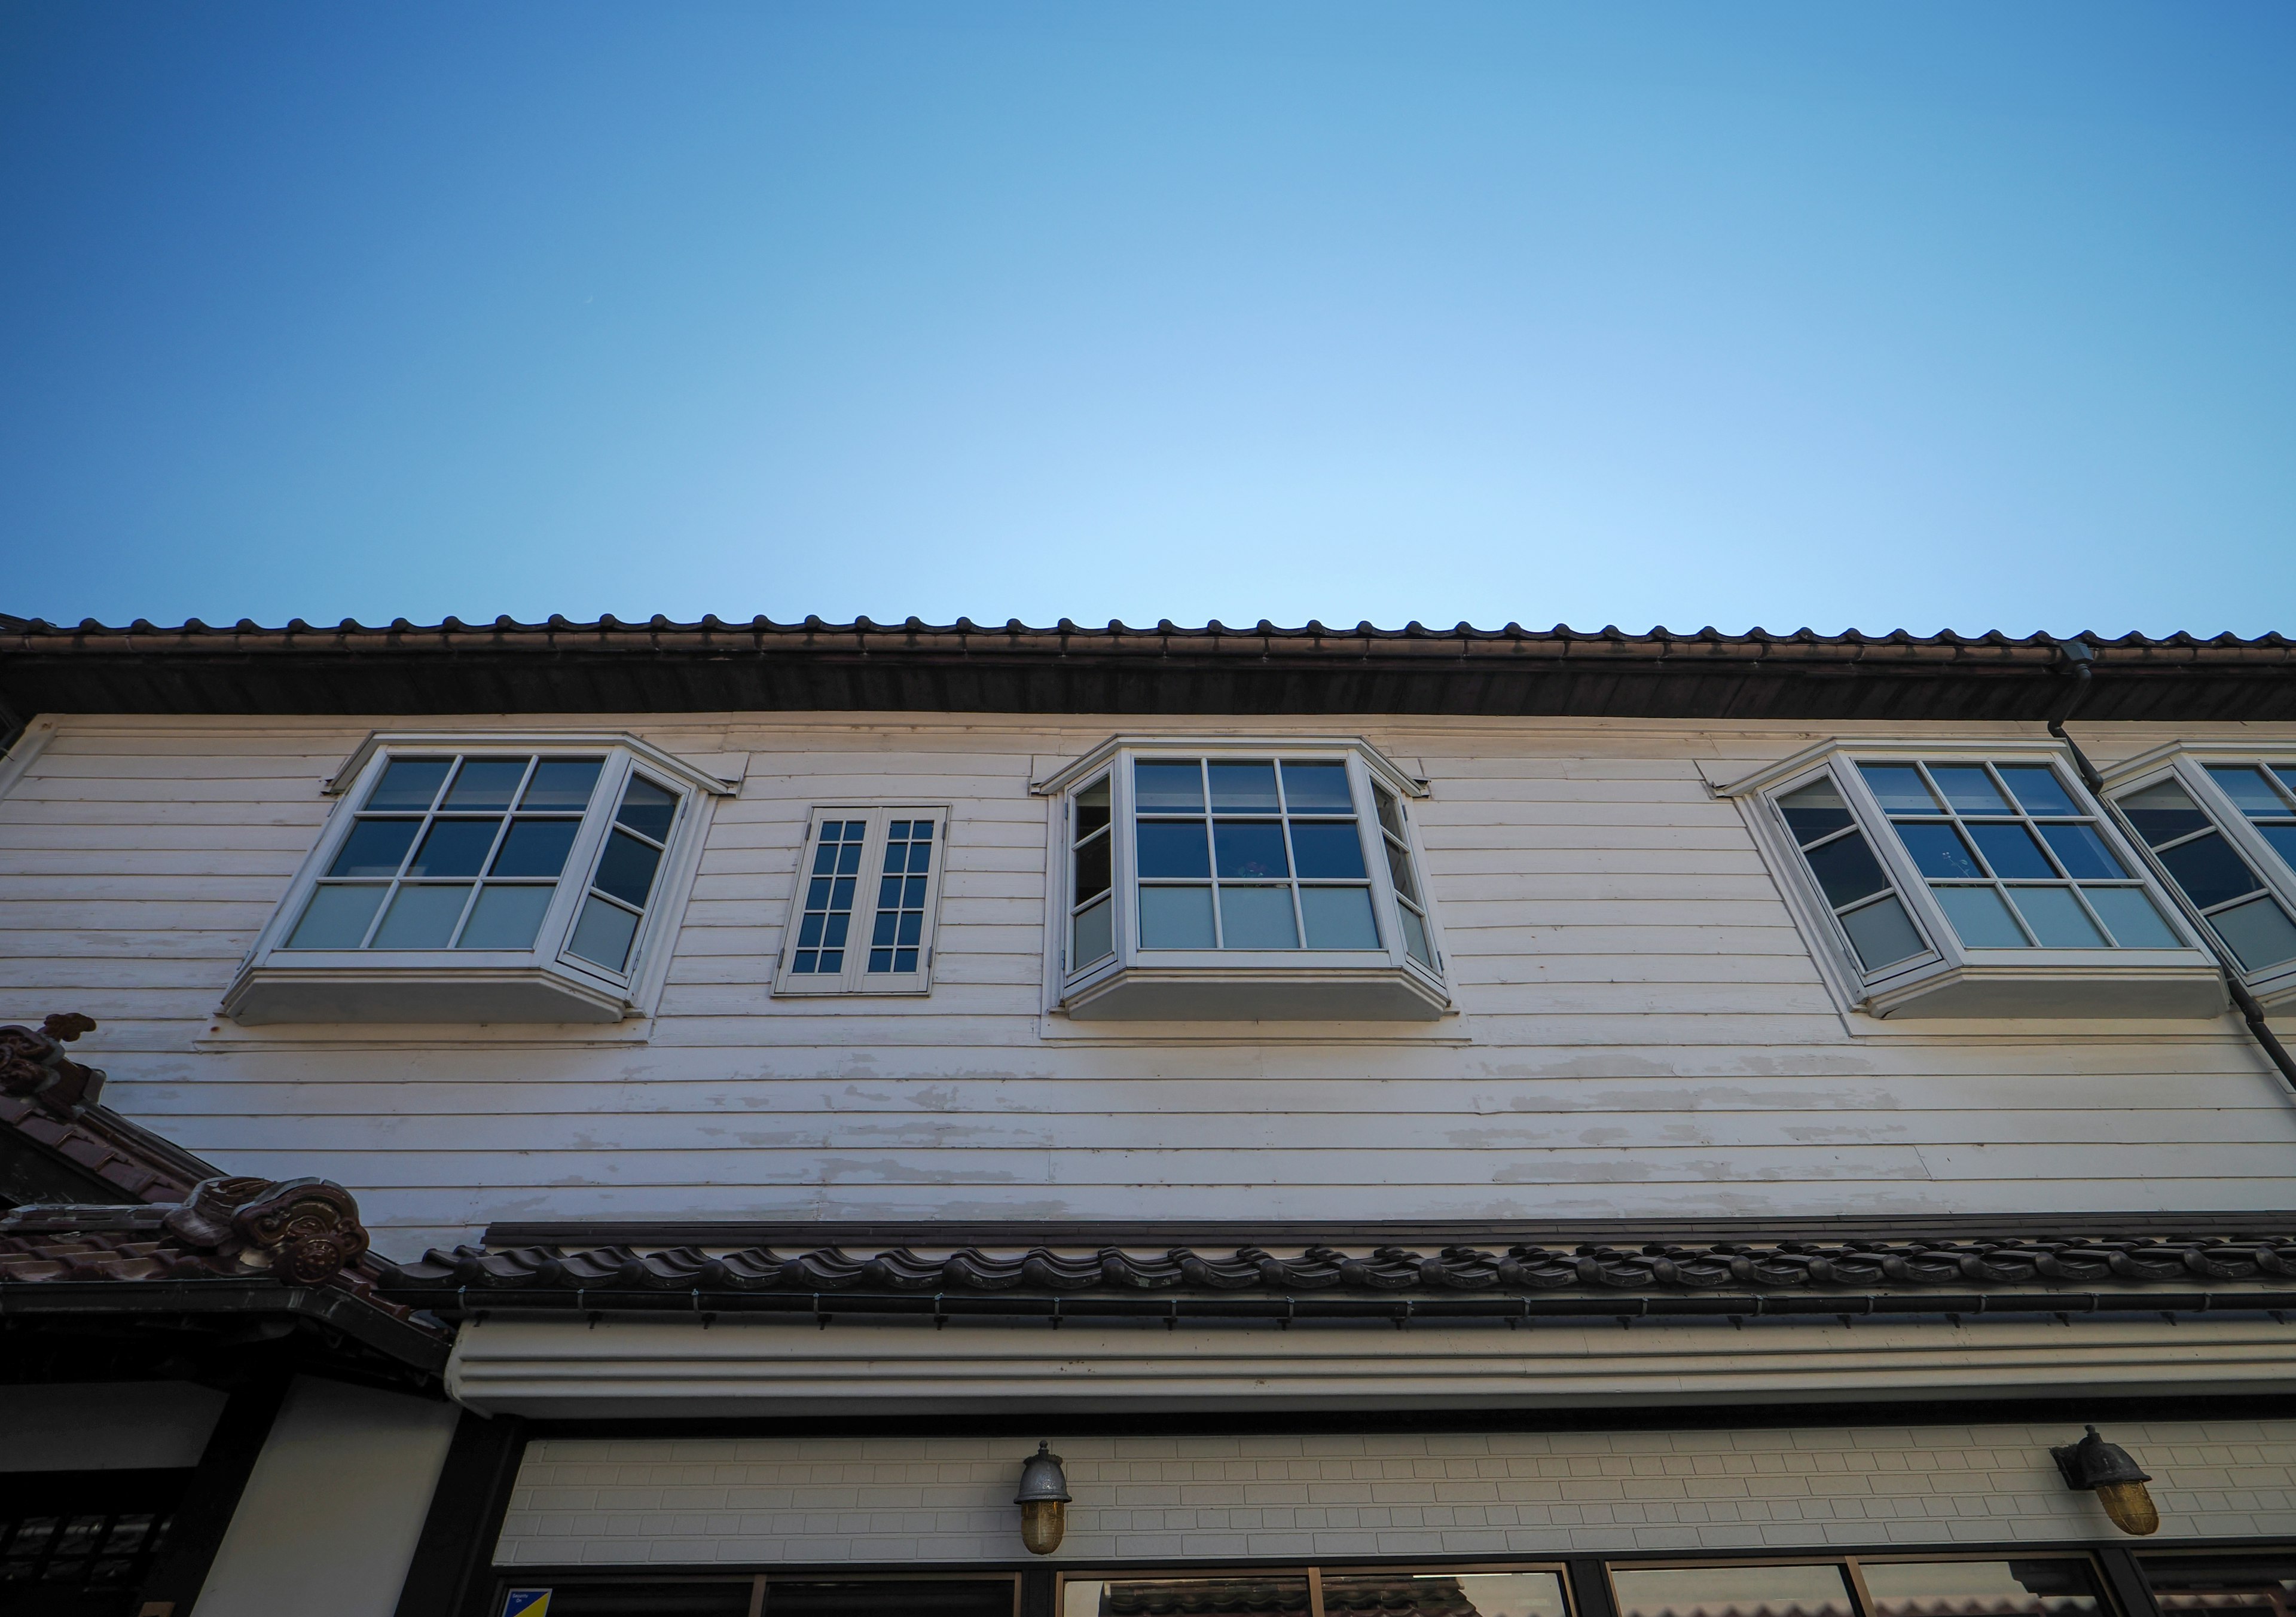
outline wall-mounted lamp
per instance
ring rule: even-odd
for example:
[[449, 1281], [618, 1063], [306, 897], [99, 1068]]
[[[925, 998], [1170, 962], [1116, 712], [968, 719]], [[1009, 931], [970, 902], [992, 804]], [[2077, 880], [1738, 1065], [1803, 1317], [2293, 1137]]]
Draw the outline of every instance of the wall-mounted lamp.
[[2151, 1480], [2124, 1448], [2103, 1441], [2095, 1425], [2089, 1425], [2085, 1437], [2073, 1444], [2052, 1448], [2051, 1452], [2069, 1488], [2081, 1491], [2094, 1490], [2110, 1520], [2125, 1533], [2139, 1536], [2152, 1534], [2160, 1527], [2160, 1514], [2144, 1484]]
[[1037, 1454], [1024, 1462], [1016, 1502], [1021, 1508], [1021, 1536], [1025, 1547], [1035, 1555], [1048, 1555], [1059, 1548], [1065, 1531], [1065, 1505], [1070, 1501], [1061, 1457], [1051, 1453], [1047, 1442], [1041, 1441]]

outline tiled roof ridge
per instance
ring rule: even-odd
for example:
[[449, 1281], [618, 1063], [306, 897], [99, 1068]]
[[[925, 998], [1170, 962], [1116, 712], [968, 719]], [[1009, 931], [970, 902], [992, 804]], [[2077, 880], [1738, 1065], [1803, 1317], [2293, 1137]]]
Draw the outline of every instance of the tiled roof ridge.
[[504, 615], [474, 623], [453, 615], [424, 625], [400, 617], [381, 625], [347, 617], [329, 625], [296, 618], [273, 627], [243, 618], [230, 625], [211, 625], [194, 617], [170, 626], [139, 618], [121, 626], [88, 617], [70, 625], [0, 613], [0, 633], [27, 641], [173, 638], [179, 641], [313, 642], [358, 638], [381, 640], [407, 649], [419, 641], [538, 639], [560, 636], [676, 636], [690, 640], [746, 636], [800, 641], [875, 637], [1086, 641], [1157, 638], [1194, 641], [1553, 642], [1622, 647], [2022, 648], [2054, 656], [2059, 644], [2078, 641], [2098, 649], [2215, 648], [2256, 649], [2296, 648], [2296, 641], [2276, 632], [2245, 638], [2231, 633], [2104, 635], [2090, 630], [2061, 636], [2039, 631], [2019, 638], [1995, 629], [1969, 634], [1948, 629], [1922, 636], [1902, 629], [1874, 633], [1852, 629], [1828, 635], [1807, 627], [1774, 633], [1758, 625], [1735, 634], [1708, 625], [1687, 632], [1658, 625], [1640, 633], [1609, 625], [1583, 631], [1563, 623], [1538, 630], [1513, 621], [1490, 629], [1466, 623], [1431, 626], [1412, 619], [1398, 628], [1382, 628], [1365, 620], [1350, 626], [1312, 620], [1295, 625], [1226, 624], [1216, 618], [1193, 626], [1162, 618], [1152, 624], [1082, 625], [1064, 617], [1051, 625], [1029, 625], [1016, 618], [985, 625], [963, 615], [948, 624], [930, 624], [914, 616], [892, 623], [863, 616], [833, 624], [816, 616], [785, 623], [763, 615], [729, 620], [712, 614], [685, 622], [660, 614], [636, 620], [610, 614], [578, 622], [556, 614], [535, 622]]
[[98, 1025], [78, 1012], [50, 1015], [38, 1029], [20, 1025], [0, 1025], [0, 1123], [127, 1196], [146, 1203], [181, 1202], [202, 1180], [217, 1176], [216, 1167], [98, 1103], [105, 1074], [70, 1059], [63, 1049]]
[[1251, 1245], [1226, 1253], [1182, 1246], [1151, 1252], [1111, 1245], [1088, 1253], [1041, 1246], [995, 1254], [972, 1245], [933, 1256], [906, 1247], [856, 1255], [834, 1245], [783, 1254], [767, 1246], [718, 1253], [691, 1245], [643, 1251], [625, 1245], [569, 1251], [550, 1246], [434, 1249], [415, 1263], [385, 1265], [381, 1283], [385, 1294], [411, 1294], [451, 1288], [486, 1293], [620, 1291], [739, 1294], [941, 1294], [983, 1295], [1029, 1289], [1062, 1294], [1204, 1292], [1321, 1293], [1812, 1292], [1952, 1286], [1980, 1289], [2024, 1286], [2128, 1288], [2178, 1283], [2296, 1280], [2296, 1233], [2178, 1237], [1742, 1242], [1583, 1246], [1569, 1250], [1527, 1245], [1450, 1245], [1431, 1254], [1394, 1245], [1349, 1251], [1321, 1245], [1279, 1253]]

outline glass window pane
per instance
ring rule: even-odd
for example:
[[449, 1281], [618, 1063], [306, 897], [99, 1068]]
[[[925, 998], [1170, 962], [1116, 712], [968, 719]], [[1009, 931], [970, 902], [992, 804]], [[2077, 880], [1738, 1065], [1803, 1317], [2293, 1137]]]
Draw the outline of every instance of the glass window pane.
[[1390, 1572], [1338, 1573], [1326, 1572], [1322, 1580], [1325, 1617], [1567, 1617], [1558, 1575], [1542, 1572], [1436, 1573]]
[[1983, 857], [1996, 875], [2005, 878], [2050, 878], [2057, 875], [2040, 846], [2026, 826], [2015, 823], [1973, 824], [1967, 828]]
[[328, 870], [330, 876], [387, 877], [396, 875], [421, 821], [415, 819], [360, 819], [355, 824]]
[[489, 886], [482, 890], [456, 945], [464, 949], [530, 950], [540, 925], [556, 889], [553, 885], [517, 886]]
[[1844, 913], [1841, 919], [1865, 969], [1874, 971], [1920, 953], [1927, 947], [1895, 894]]
[[[616, 816], [617, 822], [656, 841], [666, 842], [674, 819], [678, 799], [676, 794], [643, 777], [632, 776]], [[857, 857], [858, 834], [849, 839], [855, 845]]]
[[1112, 924], [1112, 902], [1103, 897], [1100, 902], [1078, 913], [1073, 922], [1073, 948], [1070, 969], [1075, 970], [1113, 953]]
[[[1074, 902], [1081, 902], [1109, 889], [1111, 884], [1111, 837], [1103, 834], [1075, 850], [1075, 886]], [[1202, 840], [1200, 829], [1197, 839]]]
[[1778, 807], [1797, 843], [1805, 845], [1851, 825], [1853, 817], [1833, 778], [1829, 775], [1778, 798]]
[[1222, 945], [1229, 950], [1289, 950], [1300, 946], [1289, 886], [1224, 886], [1219, 890]]
[[2213, 914], [2208, 919], [2246, 970], [2253, 973], [2296, 957], [2296, 927], [2273, 897], [2260, 894], [2254, 899]]
[[317, 888], [285, 946], [290, 949], [355, 949], [360, 946], [367, 927], [387, 889], [381, 885], [341, 886], [324, 884]]
[[452, 760], [442, 758], [398, 758], [389, 764], [365, 807], [370, 810], [408, 810], [419, 812], [429, 809], [447, 773]]
[[1889, 888], [1890, 884], [1860, 834], [1853, 833], [1805, 853], [1830, 905], [1837, 908]]
[[1062, 1617], [1308, 1617], [1310, 1608], [1305, 1576], [1284, 1572], [1257, 1576], [1136, 1579], [1119, 1580], [1070, 1580], [1063, 1585]]
[[2224, 840], [2220, 834], [2215, 832], [2161, 851], [2159, 857], [2189, 899], [2203, 910], [2259, 890], [2262, 886], [2243, 859]]
[[1208, 886], [1145, 886], [1139, 888], [1141, 946], [1144, 950], [1181, 949], [1211, 949], [1215, 944], [1210, 890]]
[[[1136, 851], [1140, 876], [1146, 878], [1202, 878], [1211, 873], [1203, 821], [1142, 821], [1136, 824]], [[1103, 850], [1102, 862], [1107, 859]]]
[[1215, 839], [1218, 855], [1218, 874], [1223, 878], [1282, 878], [1290, 874], [1281, 821], [1215, 821]]
[[2112, 934], [2117, 945], [2123, 948], [2156, 949], [2183, 948], [2186, 946], [2161, 916], [2148, 894], [2136, 887], [2084, 887], [2083, 893]]
[[1860, 772], [1886, 812], [1928, 814], [1939, 813], [1940, 807], [1922, 779], [1919, 771], [1911, 765], [1888, 764], [1860, 764]]
[[1434, 969], [1431, 945], [1423, 919], [1408, 908], [1400, 911], [1400, 919], [1404, 932], [1406, 949], [1410, 955], [1431, 971]]
[[[618, 828], [609, 837], [593, 886], [637, 908], [645, 904], [661, 852]], [[839, 908], [850, 907], [850, 881], [839, 881]]]
[[1289, 812], [1295, 814], [1325, 813], [1352, 813], [1354, 810], [1345, 764], [1334, 763], [1298, 763], [1286, 761], [1282, 766], [1285, 800]]
[[2215, 783], [2243, 813], [2251, 817], [2284, 815], [2289, 810], [2260, 769], [2249, 766], [2211, 766], [2207, 771]]
[[1300, 907], [1309, 949], [1376, 950], [1381, 946], [1374, 920], [1370, 892], [1367, 887], [1310, 887], [1300, 888]]
[[1378, 818], [1384, 829], [1390, 835], [1399, 839], [1405, 839], [1403, 818], [1398, 799], [1384, 788], [1374, 784], [1373, 788]]
[[1854, 1613], [1842, 1569], [1835, 1564], [1726, 1565], [1693, 1568], [1649, 1568], [1613, 1565], [1610, 1570], [1620, 1617], [1744, 1617], [1765, 1609], [1781, 1614], [1798, 1608], [1803, 1617], [1853, 1617]]
[[1985, 873], [1953, 824], [1939, 822], [1898, 822], [1894, 829], [1923, 876], [1933, 878], [1981, 878]]
[[2154, 846], [2204, 829], [2210, 823], [2180, 786], [2173, 780], [2163, 780], [2117, 801], [2144, 841]]
[[2010, 894], [2042, 947], [2086, 949], [2107, 947], [2106, 941], [2086, 914], [2069, 888], [2055, 886], [2042, 887], [2012, 887]]
[[2296, 871], [2296, 826], [2267, 824], [2257, 827], [2264, 838], [2286, 866]]
[[1141, 813], [1181, 812], [1203, 813], [1202, 782], [1200, 764], [1193, 761], [1182, 763], [1141, 761], [1136, 764], [1135, 780], [1136, 809]]
[[2054, 769], [2045, 765], [2001, 765], [1998, 772], [2022, 808], [2035, 816], [2079, 814], [2082, 813]]
[[601, 759], [545, 758], [537, 764], [521, 799], [522, 806], [530, 811], [557, 810], [578, 811], [586, 808], [601, 769]]
[[530, 760], [522, 758], [465, 758], [441, 804], [442, 810], [464, 811], [504, 810], [511, 804]]
[[2272, 771], [2282, 787], [2292, 798], [2296, 798], [2296, 765], [2273, 766]]
[[1383, 836], [1382, 840], [1385, 848], [1392, 881], [1396, 889], [1404, 898], [1416, 904], [1421, 900], [1407, 851], [1400, 844]]
[[477, 876], [483, 868], [502, 822], [499, 819], [434, 821], [406, 872], [414, 877], [453, 877]]
[[[619, 973], [625, 968], [638, 919], [635, 913], [614, 905], [594, 894], [586, 899], [569, 949], [570, 953]], [[829, 951], [823, 954], [820, 969], [832, 972], [841, 968], [841, 956], [833, 960]]]
[[2040, 833], [2068, 873], [2078, 878], [2121, 878], [2128, 874], [2094, 825], [2079, 823], [2041, 825]]
[[447, 946], [472, 889], [468, 883], [447, 886], [401, 886], [376, 932], [373, 945], [374, 949], [410, 950], [444, 949]]
[[2005, 799], [1987, 771], [1979, 765], [1931, 765], [1931, 778], [1955, 810], [1965, 815], [2000, 815], [2013, 813], [2012, 805]]
[[2296, 1607], [2296, 1549], [2262, 1550], [2191, 1556], [2142, 1556], [2138, 1562], [2164, 1613], [2222, 1617], [2284, 1617]]
[[560, 875], [580, 823], [573, 819], [514, 820], [495, 858], [491, 874], [499, 877], [554, 878]]
[[2070, 1557], [1989, 1561], [1888, 1562], [1861, 1558], [1860, 1568], [1875, 1608], [1875, 1617], [1938, 1617], [1939, 1613], [1983, 1613], [1988, 1617], [2095, 1617], [2103, 1608], [2085, 1563]]
[[1939, 886], [1931, 889], [1964, 945], [1972, 948], [2020, 948], [2030, 946], [1996, 891], [1989, 887]]
[[1299, 877], [1308, 878], [1361, 879], [1367, 876], [1357, 824], [1351, 821], [1341, 822], [1293, 822], [1291, 828], [1293, 852]]
[[1111, 791], [1109, 780], [1104, 777], [1078, 793], [1076, 798], [1076, 839], [1081, 841], [1111, 822]]
[[1269, 813], [1278, 808], [1274, 763], [1213, 763], [1209, 765], [1212, 805], [1215, 813]]

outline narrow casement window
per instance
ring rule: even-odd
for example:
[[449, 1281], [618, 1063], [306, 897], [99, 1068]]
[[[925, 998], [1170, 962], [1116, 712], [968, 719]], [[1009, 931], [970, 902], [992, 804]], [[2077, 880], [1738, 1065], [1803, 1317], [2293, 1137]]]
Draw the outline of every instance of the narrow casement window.
[[[2233, 845], [2174, 776], [2118, 798], [2118, 805], [2187, 899], [2249, 974], [2259, 973], [2296, 959], [2296, 925], [2247, 859]], [[2211, 767], [2207, 773], [2232, 804], [2248, 816], [2271, 848], [2284, 853], [2296, 840], [2296, 816], [2274, 791], [2274, 776], [2284, 772]]]
[[[530, 951], [561, 881], [601, 774], [602, 757], [484, 756], [391, 757], [374, 783], [283, 946], [294, 951]], [[655, 788], [674, 812], [677, 797]]]
[[1830, 775], [1779, 797], [1779, 811], [1831, 912], [1841, 927], [1864, 969], [1870, 974], [1923, 952], [1928, 949]]
[[677, 795], [640, 775], [633, 774], [626, 787], [597, 866], [568, 951], [614, 973], [623, 973], [652, 890], [676, 816]]
[[1113, 903], [1113, 836], [1110, 779], [1105, 776], [1079, 790], [1072, 800], [1070, 862], [1071, 902], [1069, 932], [1069, 970], [1081, 970], [1111, 956], [1114, 951]]
[[1438, 969], [1424, 902], [1418, 884], [1405, 826], [1401, 802], [1393, 793], [1375, 782], [1372, 785], [1382, 841], [1406, 948], [1410, 956], [1431, 972]]
[[856, 808], [818, 810], [808, 835], [776, 992], [787, 994], [850, 992], [901, 993], [927, 992], [934, 940], [934, 918], [945, 853], [946, 812], [939, 809]]
[[1860, 774], [1964, 945], [1972, 949], [2174, 949], [2183, 946], [2133, 870], [2126, 867], [2050, 765], [1957, 762], [1861, 763]]

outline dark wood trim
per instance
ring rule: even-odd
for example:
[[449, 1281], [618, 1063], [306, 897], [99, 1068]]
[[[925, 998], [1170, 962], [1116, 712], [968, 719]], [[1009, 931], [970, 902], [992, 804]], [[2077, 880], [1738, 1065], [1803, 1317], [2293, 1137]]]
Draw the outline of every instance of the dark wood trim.
[[1573, 1556], [1564, 1558], [1572, 1617], [1618, 1617], [1605, 1567], [1606, 1557], [1596, 1556]]
[[396, 1609], [396, 1617], [457, 1617], [463, 1613], [482, 1613], [493, 1588], [492, 1553], [498, 1538], [526, 1445], [525, 1423], [515, 1416], [485, 1417], [465, 1409], [457, 1422]]
[[1018, 1617], [1058, 1617], [1054, 1605], [1058, 1571], [1053, 1565], [1037, 1565], [1024, 1569], [1021, 1575], [1018, 1605]]
[[2096, 1549], [2096, 1559], [2103, 1572], [2113, 1599], [2125, 1617], [2163, 1617], [2160, 1607], [2129, 1545], [2123, 1543], [2100, 1544]]
[[271, 1434], [289, 1384], [287, 1376], [275, 1376], [251, 1384], [230, 1395], [193, 1473], [171, 1530], [169, 1548], [159, 1557], [138, 1595], [137, 1605], [173, 1603], [174, 1617], [190, 1617], [227, 1530], [237, 1511], [250, 1476]]

